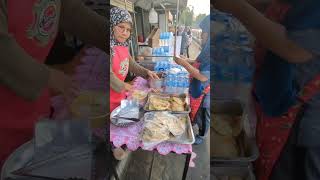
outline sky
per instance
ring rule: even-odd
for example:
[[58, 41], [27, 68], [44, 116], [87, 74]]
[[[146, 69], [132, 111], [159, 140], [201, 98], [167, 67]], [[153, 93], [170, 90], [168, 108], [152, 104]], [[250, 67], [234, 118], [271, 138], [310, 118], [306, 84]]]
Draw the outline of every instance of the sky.
[[203, 13], [208, 14], [210, 14], [210, 0], [188, 0], [188, 4], [186, 5], [191, 6], [195, 7], [194, 8], [194, 14], [197, 15], [202, 13], [203, 15]]

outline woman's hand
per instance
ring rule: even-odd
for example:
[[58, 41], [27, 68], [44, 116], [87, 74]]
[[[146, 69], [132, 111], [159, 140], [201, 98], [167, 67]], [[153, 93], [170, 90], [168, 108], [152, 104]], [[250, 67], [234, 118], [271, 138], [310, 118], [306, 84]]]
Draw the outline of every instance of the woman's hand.
[[78, 88], [77, 88], [75, 83], [73, 82], [71, 78], [61, 71], [56, 70], [52, 68], [48, 71], [50, 71], [49, 77], [48, 86], [55, 94], [61, 94], [67, 101], [71, 99], [77, 95], [78, 93]]
[[133, 87], [131, 84], [127, 83], [124, 84], [124, 88], [126, 91], [130, 91], [134, 88]]
[[147, 73], [149, 78], [154, 79], [160, 79], [156, 73], [152, 71], [148, 70], [148, 72]]
[[144, 57], [139, 55], [136, 57], [137, 62], [138, 61], [143, 61], [144, 59]]

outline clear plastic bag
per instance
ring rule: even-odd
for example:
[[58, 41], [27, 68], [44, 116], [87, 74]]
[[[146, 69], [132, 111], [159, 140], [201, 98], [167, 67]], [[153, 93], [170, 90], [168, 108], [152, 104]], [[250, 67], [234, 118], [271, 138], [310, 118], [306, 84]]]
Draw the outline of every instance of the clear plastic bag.
[[35, 131], [35, 155], [36, 153], [35, 159], [44, 159], [53, 155], [63, 153], [61, 152], [66, 152], [74, 148], [84, 145], [90, 145], [92, 137], [90, 127], [88, 121], [76, 120], [77, 121], [69, 120], [59, 120], [59, 121], [47, 119], [43, 119], [36, 124]]

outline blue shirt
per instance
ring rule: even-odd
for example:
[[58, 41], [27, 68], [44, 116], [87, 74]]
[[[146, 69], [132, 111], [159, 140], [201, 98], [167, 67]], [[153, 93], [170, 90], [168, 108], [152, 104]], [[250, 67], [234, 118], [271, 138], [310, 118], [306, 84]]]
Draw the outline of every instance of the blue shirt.
[[[285, 60], [274, 54], [270, 52], [268, 52], [262, 65], [261, 72], [258, 77], [256, 83], [256, 88], [255, 95], [264, 112], [270, 116], [279, 116], [287, 112], [288, 108], [296, 103], [297, 99], [297, 94], [299, 90], [299, 86], [296, 82], [294, 74], [294, 65], [289, 63]], [[302, 2], [297, 0], [292, 0], [292, 8], [288, 13], [284, 23], [285, 27], [287, 28], [289, 33], [294, 31], [301, 30], [305, 30], [315, 28], [320, 28], [320, 11], [318, 10], [320, 6], [320, 0], [306, 0]]]

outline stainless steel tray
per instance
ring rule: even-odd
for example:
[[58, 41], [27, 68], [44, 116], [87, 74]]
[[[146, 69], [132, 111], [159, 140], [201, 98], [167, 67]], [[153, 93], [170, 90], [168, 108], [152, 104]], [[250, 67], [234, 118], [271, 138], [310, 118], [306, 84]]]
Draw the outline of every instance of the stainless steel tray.
[[[192, 127], [191, 121], [189, 115], [185, 114], [173, 114], [174, 116], [181, 117], [186, 117], [188, 118], [186, 126], [186, 131], [181, 135], [170, 139], [164, 142], [169, 142], [181, 144], [193, 144], [195, 141], [194, 133]], [[144, 118], [147, 118], [145, 117], [151, 114], [149, 113], [155, 113], [153, 112], [149, 112], [145, 114]]]
[[[243, 151], [244, 151], [244, 154], [241, 158], [240, 156], [235, 158], [219, 157], [210, 157], [210, 163], [212, 167], [221, 166], [246, 166], [250, 165], [250, 163], [255, 161], [258, 158], [259, 154], [258, 148], [256, 142], [254, 138], [248, 137], [247, 133], [245, 129], [244, 128], [238, 138], [238, 142], [239, 141]], [[211, 103], [214, 108], [211, 109], [212, 115], [219, 114], [237, 115], [241, 115], [242, 117], [242, 123], [247, 120], [247, 117], [245, 113], [245, 108], [243, 104], [238, 100], [232, 99], [214, 99]], [[213, 145], [212, 143], [211, 146]]]
[[188, 95], [187, 94], [179, 95], [173, 95], [158, 93], [150, 93], [148, 94], [148, 98], [147, 102], [144, 107], [144, 110], [148, 112], [153, 112], [151, 111], [155, 112], [160, 111], [162, 110], [150, 110], [149, 108], [150, 100], [150, 96], [160, 96], [165, 98], [169, 98], [173, 96], [183, 98], [185, 98], [186, 105], [185, 109], [187, 110], [185, 111], [172, 111], [164, 110], [174, 114], [189, 114], [191, 112], [190, 103], [190, 99]]

